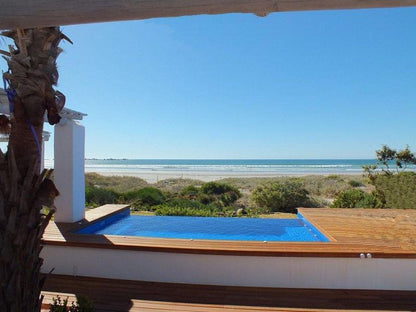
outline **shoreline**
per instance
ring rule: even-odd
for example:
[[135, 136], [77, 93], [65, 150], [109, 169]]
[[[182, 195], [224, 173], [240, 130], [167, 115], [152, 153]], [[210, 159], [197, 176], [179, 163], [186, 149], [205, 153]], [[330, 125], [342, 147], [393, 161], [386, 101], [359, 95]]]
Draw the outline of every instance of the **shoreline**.
[[96, 173], [105, 176], [125, 176], [141, 178], [142, 179], [149, 183], [156, 183], [159, 181], [169, 179], [186, 179], [199, 180], [205, 182], [209, 182], [229, 178], [264, 178], [287, 177], [298, 177], [314, 175], [320, 176], [337, 175], [346, 175], [351, 176], [362, 175], [362, 172], [331, 171], [321, 172], [323, 171], [309, 172], [247, 172], [239, 171], [241, 172], [221, 171], [184, 171], [140, 170], [134, 171], [136, 170], [97, 170], [97, 168], [86, 168], [85, 173]]

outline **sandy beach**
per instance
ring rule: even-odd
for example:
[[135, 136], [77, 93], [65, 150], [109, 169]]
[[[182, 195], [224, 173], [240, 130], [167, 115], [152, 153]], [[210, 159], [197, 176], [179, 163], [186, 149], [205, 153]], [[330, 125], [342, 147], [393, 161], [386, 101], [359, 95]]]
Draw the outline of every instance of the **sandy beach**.
[[105, 176], [131, 176], [140, 178], [149, 183], [156, 183], [159, 181], [169, 179], [189, 179], [200, 180], [206, 182], [220, 180], [226, 178], [268, 178], [286, 176], [296, 176], [317, 175], [340, 174], [357, 175], [356, 172], [347, 173], [345, 172], [313, 172], [309, 173], [289, 172], [280, 173], [272, 172], [240, 172], [208, 171], [167, 171], [137, 170], [139, 171], [131, 170], [126, 171], [108, 170], [103, 170], [97, 171], [95, 167], [93, 171], [86, 168], [86, 172], [95, 172]]

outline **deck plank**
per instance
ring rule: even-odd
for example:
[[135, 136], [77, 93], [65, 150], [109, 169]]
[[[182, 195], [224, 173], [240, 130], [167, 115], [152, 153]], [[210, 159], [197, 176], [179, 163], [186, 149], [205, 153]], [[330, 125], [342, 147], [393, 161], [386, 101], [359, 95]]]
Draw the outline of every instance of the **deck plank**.
[[163, 283], [106, 279], [102, 278], [82, 277], [59, 275], [49, 275], [46, 281], [44, 291], [46, 295], [44, 303], [49, 303], [54, 293], [68, 294], [71, 299], [76, 292], [86, 295], [93, 300], [97, 311], [184, 311], [205, 312], [228, 311], [331, 311], [369, 311], [386, 310], [395, 311], [412, 311], [416, 306], [416, 291], [351, 290], [304, 289], [269, 288], [224, 286], [215, 286]]
[[406, 209], [331, 209], [324, 208], [320, 209], [308, 209], [304, 208], [299, 210], [308, 220], [317, 225], [332, 236], [336, 241], [346, 243], [365, 244], [369, 244], [381, 246], [396, 246], [406, 250], [416, 252], [416, 210]]

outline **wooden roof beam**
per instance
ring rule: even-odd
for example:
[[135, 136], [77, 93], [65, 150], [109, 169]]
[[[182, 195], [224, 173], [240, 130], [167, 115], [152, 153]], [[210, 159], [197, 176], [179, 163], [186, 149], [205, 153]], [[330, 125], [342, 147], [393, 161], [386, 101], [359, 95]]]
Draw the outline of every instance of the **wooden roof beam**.
[[0, 29], [8, 29], [20, 27], [24, 28], [101, 22], [144, 19], [160, 17], [169, 17], [204, 14], [241, 13], [253, 13], [263, 17], [272, 12], [315, 10], [382, 8], [416, 6], [416, 0], [35, 0], [0, 0]]

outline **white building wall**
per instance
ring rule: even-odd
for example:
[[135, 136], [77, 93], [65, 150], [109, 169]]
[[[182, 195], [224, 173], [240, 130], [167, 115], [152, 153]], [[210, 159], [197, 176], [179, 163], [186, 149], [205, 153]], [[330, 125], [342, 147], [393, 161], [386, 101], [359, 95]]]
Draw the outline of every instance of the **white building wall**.
[[265, 257], [243, 256], [208, 255], [167, 253], [75, 247], [45, 245], [41, 255], [45, 260], [42, 272], [49, 272], [53, 267], [55, 274], [75, 275], [132, 280], [214, 285], [266, 287], [305, 288], [358, 289], [406, 290], [416, 290], [416, 259], [389, 259], [329, 258], [291, 257]]
[[59, 124], [55, 126], [54, 145], [54, 183], [61, 194], [54, 200], [57, 210], [55, 217], [55, 222], [76, 222], [82, 220], [85, 216], [85, 128], [77, 122], [73, 120], [68, 120], [63, 118]]

